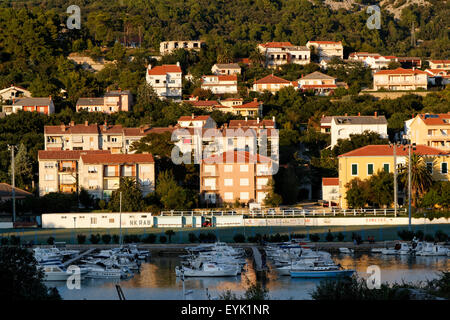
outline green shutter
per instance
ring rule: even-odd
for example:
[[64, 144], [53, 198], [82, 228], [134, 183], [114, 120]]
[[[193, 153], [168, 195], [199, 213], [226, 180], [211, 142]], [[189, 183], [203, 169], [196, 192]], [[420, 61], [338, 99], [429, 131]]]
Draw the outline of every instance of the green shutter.
[[373, 169], [374, 165], [372, 164], [368, 164], [368, 168], [367, 169], [368, 175], [372, 175], [373, 173]]
[[389, 164], [384, 164], [384, 170], [385, 172], [389, 172]]
[[357, 169], [357, 164], [352, 164], [352, 175], [357, 175], [358, 174]]
[[447, 174], [448, 172], [448, 164], [445, 162], [443, 162], [442, 165], [441, 170], [442, 168], [441, 172], [444, 174]]

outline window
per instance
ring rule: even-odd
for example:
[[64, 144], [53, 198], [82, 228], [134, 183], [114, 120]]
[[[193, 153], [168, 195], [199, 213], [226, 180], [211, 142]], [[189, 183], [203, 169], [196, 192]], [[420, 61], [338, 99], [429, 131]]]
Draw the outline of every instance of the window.
[[441, 173], [443, 174], [447, 174], [448, 172], [448, 164], [447, 162], [443, 162], [441, 165]]
[[112, 136], [111, 141], [115, 143], [116, 142], [118, 142], [118, 138], [117, 137], [113, 137]]
[[114, 223], [114, 218], [110, 218], [112, 219], [109, 219], [109, 223]]
[[434, 172], [433, 171], [433, 164], [432, 162], [428, 162], [426, 163], [427, 169], [429, 172], [430, 173]]
[[45, 169], [50, 169], [54, 168], [54, 164], [52, 163], [45, 163], [44, 165]]
[[54, 179], [54, 175], [45, 175], [45, 180], [48, 181], [53, 181]]
[[249, 186], [249, 179], [247, 178], [241, 178], [240, 181], [240, 186]]
[[367, 169], [367, 173], [368, 175], [372, 175], [374, 170], [374, 165], [372, 164], [368, 164]]
[[248, 200], [249, 198], [249, 193], [247, 192], [240, 192], [240, 199], [243, 200]]
[[356, 164], [352, 164], [351, 167], [352, 176], [356, 176], [358, 173], [358, 165]]
[[389, 173], [390, 165], [388, 164], [383, 164], [383, 168], [385, 172]]
[[89, 166], [88, 169], [88, 173], [97, 173], [97, 167], [93, 166]]
[[225, 165], [224, 168], [224, 172], [232, 172], [233, 170], [233, 166], [231, 165]]
[[233, 186], [233, 179], [224, 179], [224, 186]]
[[240, 172], [248, 172], [248, 165], [240, 165]]
[[97, 224], [97, 218], [95, 217], [91, 217], [91, 224]]
[[98, 185], [97, 180], [89, 180], [89, 189], [95, 189]]
[[225, 192], [224, 195], [224, 199], [227, 200], [233, 200], [233, 192]]

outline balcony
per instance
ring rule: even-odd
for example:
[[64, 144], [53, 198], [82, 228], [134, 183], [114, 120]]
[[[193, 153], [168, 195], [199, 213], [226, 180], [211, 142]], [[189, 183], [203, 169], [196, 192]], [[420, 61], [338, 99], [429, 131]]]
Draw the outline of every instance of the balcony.
[[61, 173], [75, 173], [77, 171], [76, 168], [70, 167], [59, 167], [58, 172]]

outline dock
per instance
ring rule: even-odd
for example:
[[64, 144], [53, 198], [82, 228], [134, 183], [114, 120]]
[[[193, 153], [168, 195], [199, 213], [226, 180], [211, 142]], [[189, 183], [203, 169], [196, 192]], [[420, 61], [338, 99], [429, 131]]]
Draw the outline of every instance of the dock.
[[257, 247], [253, 246], [252, 245], [253, 258], [256, 274], [258, 278], [265, 278], [267, 270], [267, 266], [265, 260], [262, 256], [260, 251]]
[[71, 265], [72, 263], [89, 254], [96, 250], [96, 248], [92, 248], [88, 250], [65, 262], [63, 264], [64, 267]]

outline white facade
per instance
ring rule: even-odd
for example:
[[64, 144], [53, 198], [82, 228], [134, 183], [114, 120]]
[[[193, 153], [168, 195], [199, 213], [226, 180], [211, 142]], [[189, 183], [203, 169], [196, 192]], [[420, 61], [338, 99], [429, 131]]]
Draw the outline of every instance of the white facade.
[[215, 94], [235, 94], [238, 92], [237, 85], [237, 75], [206, 75], [202, 77], [202, 83], [201, 88], [207, 90], [211, 90]]
[[428, 73], [423, 71], [398, 68], [394, 70], [382, 70], [374, 74], [374, 90], [384, 89], [396, 91], [397, 90], [413, 90], [422, 89], [426, 90], [428, 85]]
[[265, 65], [270, 68], [271, 67], [275, 67], [290, 63], [293, 63], [303, 65], [310, 63], [310, 49], [304, 46], [295, 46], [289, 42], [271, 42], [267, 43], [258, 45], [258, 48], [265, 57]]
[[178, 62], [177, 65], [169, 65], [157, 66], [153, 68], [150, 64], [147, 69], [146, 78], [147, 83], [151, 85], [157, 94], [161, 98], [168, 98], [176, 100], [180, 100], [182, 97], [182, 72]]
[[187, 40], [183, 41], [165, 41], [160, 43], [160, 54], [163, 55], [170, 54], [175, 50], [179, 49], [192, 50], [196, 50], [196, 51], [200, 50], [202, 46], [204, 43], [204, 41], [196, 40]]
[[337, 143], [339, 139], [349, 139], [351, 134], [361, 134], [366, 131], [370, 131], [379, 133], [381, 138], [388, 138], [387, 129], [387, 119], [383, 116], [379, 116], [375, 115], [374, 117], [360, 116], [354, 116], [350, 117], [346, 116], [338, 117], [334, 117], [331, 121], [331, 147], [334, 147]]
[[330, 60], [334, 57], [339, 57], [337, 58], [343, 59], [343, 46], [341, 41], [337, 42], [333, 41], [308, 41], [306, 45], [309, 49], [310, 49], [314, 47], [318, 54], [320, 59], [320, 61], [325, 60]]

